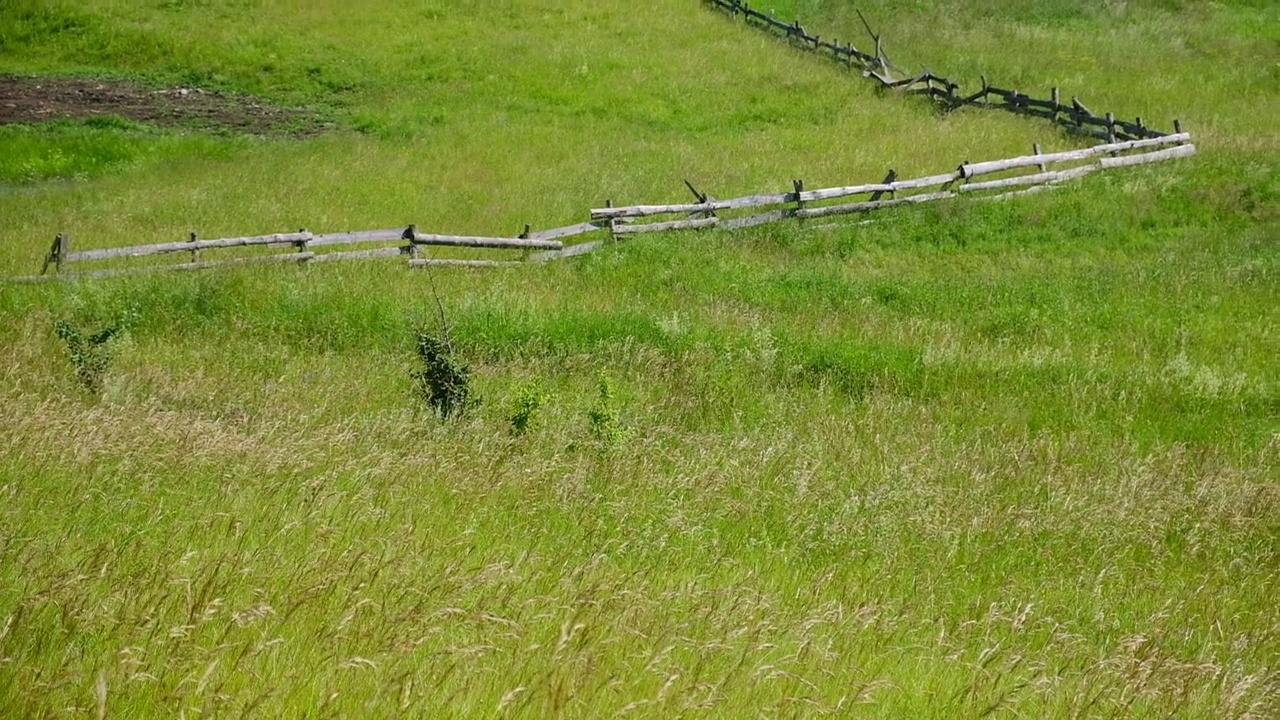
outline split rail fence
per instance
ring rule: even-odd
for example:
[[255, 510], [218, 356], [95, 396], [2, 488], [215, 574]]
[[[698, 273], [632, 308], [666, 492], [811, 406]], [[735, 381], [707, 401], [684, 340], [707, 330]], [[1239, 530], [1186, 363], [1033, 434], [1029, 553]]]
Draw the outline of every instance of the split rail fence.
[[[148, 270], [191, 270], [252, 263], [314, 263], [386, 257], [406, 257], [409, 267], [455, 266], [490, 267], [547, 261], [589, 253], [610, 242], [641, 234], [674, 230], [739, 229], [791, 219], [801, 220], [871, 212], [890, 207], [964, 197], [995, 199], [1046, 191], [1094, 172], [1194, 156], [1196, 149], [1188, 132], [1044, 154], [1037, 144], [1030, 155], [961, 165], [946, 173], [902, 180], [893, 169], [879, 182], [806, 190], [803, 180], [794, 180], [790, 191], [750, 195], [722, 200], [710, 197], [686, 182], [697, 202], [653, 205], [612, 206], [591, 209], [588, 222], [535, 232], [528, 228], [516, 237], [457, 236], [419, 232], [415, 225], [384, 230], [314, 234], [309, 231], [202, 240], [193, 233], [187, 240], [101, 249], [73, 250], [68, 234], [58, 234], [46, 257], [40, 275], [9, 279], [20, 283], [67, 278], [97, 278]], [[186, 261], [63, 273], [63, 268], [75, 263], [185, 254]], [[424, 257], [427, 247], [516, 252], [518, 257], [502, 259]], [[292, 250], [208, 261], [202, 257], [202, 251], [252, 247]], [[601, 239], [567, 246], [563, 240], [596, 232], [607, 235]], [[375, 244], [382, 246], [364, 249], [331, 249]]]
[[[406, 257], [409, 267], [451, 266], [492, 267], [518, 264], [533, 251], [558, 252], [566, 250], [562, 239], [601, 229], [608, 223], [588, 222], [571, 226], [536, 232], [526, 231], [515, 237], [459, 236], [418, 232], [415, 225], [392, 229], [316, 234], [306, 231], [229, 238], [201, 239], [193, 232], [187, 240], [99, 249], [73, 250], [69, 234], [59, 233], [46, 256], [40, 275], [10, 279], [21, 283], [64, 278], [98, 278], [151, 270], [186, 271], [233, 265], [275, 263], [315, 263], [388, 257]], [[185, 253], [188, 261], [120, 267], [64, 274], [63, 268], [74, 263], [160, 256]], [[431, 247], [517, 251], [519, 259], [484, 259], [427, 257], [424, 250]], [[292, 248], [289, 252], [262, 253], [227, 259], [202, 260], [202, 251], [235, 248], [256, 248], [277, 249]], [[382, 246], [368, 249], [330, 249], [377, 244]], [[52, 267], [56, 274], [47, 274]]]
[[[809, 34], [798, 20], [788, 24], [754, 8], [742, 0], [703, 0], [708, 4], [735, 17], [741, 16], [747, 24], [773, 33], [804, 49], [824, 55], [848, 67], [861, 69], [863, 76], [877, 82], [880, 87], [896, 91], [927, 96], [937, 102], [946, 111], [969, 105], [1043, 118], [1071, 133], [1093, 137], [1109, 143], [1160, 137], [1170, 134], [1146, 126], [1140, 116], [1131, 121], [1119, 120], [1114, 113], [1095, 114], [1074, 95], [1067, 104], [1062, 102], [1059, 88], [1052, 88], [1048, 99], [1039, 99], [1012, 89], [999, 88], [988, 84], [985, 76], [981, 78], [982, 88], [970, 94], [961, 93], [959, 83], [927, 71], [917, 75], [908, 74], [893, 65], [885, 55], [881, 35], [874, 32], [863, 18], [863, 22], [875, 45], [873, 53], [860, 50], [851, 43], [843, 44], [838, 40], [824, 40], [821, 36]], [[1180, 121], [1174, 120], [1174, 135], [1182, 132]]]

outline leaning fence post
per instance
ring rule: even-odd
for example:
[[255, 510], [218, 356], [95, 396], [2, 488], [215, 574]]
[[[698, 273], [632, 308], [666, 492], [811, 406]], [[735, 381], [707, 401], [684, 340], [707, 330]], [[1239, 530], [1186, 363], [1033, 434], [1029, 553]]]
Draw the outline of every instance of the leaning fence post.
[[[896, 170], [890, 169], [881, 184], [885, 185], [889, 185], [897, 180], [897, 175]], [[880, 200], [884, 193], [883, 191], [878, 191], [869, 196], [872, 202]], [[894, 195], [893, 191], [891, 189], [891, 197]]]
[[45, 275], [51, 263], [55, 266], [55, 272], [60, 273], [62, 263], [65, 257], [69, 252], [69, 236], [63, 232], [56, 235], [56, 236], [44, 261], [40, 275]]

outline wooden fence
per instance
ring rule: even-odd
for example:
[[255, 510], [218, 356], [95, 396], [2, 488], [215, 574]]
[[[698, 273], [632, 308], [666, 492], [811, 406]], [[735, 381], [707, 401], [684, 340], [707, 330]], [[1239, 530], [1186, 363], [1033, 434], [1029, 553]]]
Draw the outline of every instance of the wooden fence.
[[[1038, 99], [1014, 89], [1006, 89], [989, 85], [985, 77], [981, 78], [982, 88], [970, 94], [961, 93], [959, 83], [927, 71], [918, 75], [906, 74], [890, 62], [884, 53], [882, 38], [863, 21], [876, 46], [873, 53], [860, 50], [851, 43], [843, 44], [838, 40], [823, 40], [820, 36], [808, 34], [798, 20], [788, 24], [754, 8], [742, 0], [703, 0], [709, 5], [736, 17], [741, 16], [746, 23], [783, 37], [797, 46], [826, 56], [848, 67], [860, 69], [863, 75], [887, 89], [930, 97], [946, 111], [968, 106], [996, 109], [1043, 118], [1070, 132], [1100, 139], [1108, 143], [1161, 137], [1169, 134], [1146, 126], [1140, 116], [1131, 121], [1119, 120], [1114, 113], [1095, 114], [1076, 97], [1070, 97], [1070, 103], [1062, 102], [1059, 88], [1052, 88], [1049, 99]], [[1182, 132], [1180, 120], [1174, 120], [1174, 135]]]
[[[791, 190], [718, 200], [685, 183], [696, 199], [694, 203], [602, 207], [590, 210], [589, 222], [534, 232], [528, 227], [516, 237], [463, 236], [422, 233], [414, 225], [386, 230], [316, 234], [307, 231], [203, 240], [192, 234], [187, 240], [101, 249], [73, 250], [68, 234], [58, 234], [44, 261], [40, 275], [8, 279], [17, 282], [36, 282], [64, 278], [98, 278], [140, 271], [163, 270], [181, 271], [253, 263], [315, 263], [385, 257], [406, 257], [409, 267], [453, 266], [488, 267], [547, 261], [589, 253], [611, 242], [639, 234], [673, 230], [740, 229], [788, 219], [809, 219], [868, 212], [895, 206], [962, 197], [994, 199], [1044, 191], [1094, 172], [1188, 157], [1197, 151], [1188, 132], [1044, 154], [1037, 144], [1030, 155], [975, 163], [966, 162], [948, 173], [901, 180], [893, 169], [879, 182], [808, 190], [802, 180], [793, 181]], [[70, 264], [172, 255], [186, 255], [185, 261], [116, 267], [73, 273], [61, 271]], [[506, 251], [506, 258], [423, 257], [424, 247]], [[202, 259], [202, 251], [254, 247], [269, 251], [217, 261]], [[595, 232], [608, 233], [599, 239], [566, 247], [563, 240]], [[349, 247], [379, 245], [361, 250]], [[286, 247], [288, 252], [269, 252]]]

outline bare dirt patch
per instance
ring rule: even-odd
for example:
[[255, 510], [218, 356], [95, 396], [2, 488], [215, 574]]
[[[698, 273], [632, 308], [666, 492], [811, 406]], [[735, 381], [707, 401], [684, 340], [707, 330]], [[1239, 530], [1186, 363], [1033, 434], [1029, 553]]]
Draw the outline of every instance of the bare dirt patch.
[[314, 111], [276, 106], [253, 97], [193, 88], [179, 87], [158, 89], [123, 80], [45, 77], [35, 78], [0, 74], [0, 124], [39, 123], [62, 119], [81, 119], [110, 115], [150, 124], [230, 131], [259, 135], [311, 136], [332, 128], [331, 123], [323, 122]]

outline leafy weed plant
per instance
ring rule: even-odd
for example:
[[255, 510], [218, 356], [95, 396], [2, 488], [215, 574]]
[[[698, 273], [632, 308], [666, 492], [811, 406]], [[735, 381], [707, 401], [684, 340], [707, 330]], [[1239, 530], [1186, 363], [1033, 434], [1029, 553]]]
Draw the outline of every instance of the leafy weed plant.
[[416, 331], [417, 353], [423, 367], [413, 374], [419, 395], [443, 421], [463, 415], [466, 410], [478, 403], [477, 397], [473, 395], [470, 380], [471, 368], [457, 358], [451, 343], [445, 333], [436, 334], [420, 328]]
[[513, 436], [523, 436], [528, 432], [536, 416], [549, 399], [548, 394], [533, 384], [527, 384], [518, 389], [512, 412], [509, 417], [510, 431]]
[[625, 443], [628, 433], [621, 423], [617, 400], [611, 382], [603, 375], [598, 379], [596, 403], [587, 411], [590, 432], [592, 437], [606, 447], [616, 447]]
[[105, 377], [112, 363], [112, 349], [107, 343], [123, 329], [119, 324], [110, 326], [96, 333], [87, 336], [75, 325], [68, 321], [58, 321], [55, 326], [56, 333], [66, 344], [71, 361], [74, 367], [77, 380], [84, 390], [95, 395], [102, 391]]

